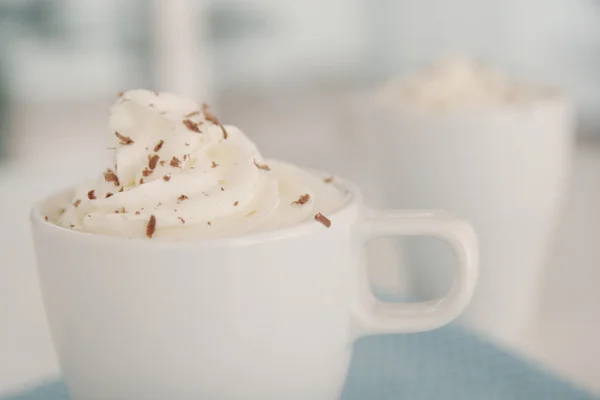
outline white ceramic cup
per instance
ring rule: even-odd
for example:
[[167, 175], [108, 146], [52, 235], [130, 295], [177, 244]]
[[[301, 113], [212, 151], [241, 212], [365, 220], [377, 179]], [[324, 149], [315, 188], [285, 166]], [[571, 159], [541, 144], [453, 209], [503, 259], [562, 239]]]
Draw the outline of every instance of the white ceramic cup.
[[[445, 209], [467, 217], [473, 224], [480, 240], [481, 269], [479, 282], [472, 301], [460, 318], [461, 322], [503, 344], [520, 347], [536, 334], [536, 320], [544, 279], [544, 267], [569, 183], [574, 132], [574, 111], [568, 99], [557, 96], [525, 104], [514, 104], [478, 109], [459, 108], [445, 112], [436, 110], [418, 112], [377, 109], [373, 110], [369, 138], [376, 142], [379, 168], [378, 173], [388, 183], [386, 187], [391, 205], [403, 208], [420, 207]], [[430, 241], [411, 241], [404, 248], [409, 267], [403, 275], [408, 276], [416, 298], [425, 299], [438, 296], [446, 291], [452, 281], [450, 254]]]
[[[44, 220], [52, 212], [58, 196], [41, 201], [32, 211], [33, 234], [43, 296], [52, 335], [64, 378], [73, 400], [191, 399], [267, 399], [330, 400], [339, 397], [350, 361], [353, 341], [362, 336], [381, 333], [419, 332], [437, 328], [453, 320], [467, 305], [475, 288], [477, 273], [477, 252], [476, 237], [469, 223], [443, 212], [386, 210], [374, 212], [363, 205], [360, 193], [353, 185], [336, 179], [341, 188], [350, 192], [351, 200], [331, 217], [331, 228], [312, 220], [278, 230], [227, 238], [195, 240], [126, 239], [78, 232], [62, 228]], [[457, 256], [454, 284], [447, 296], [431, 302], [399, 304], [379, 302], [372, 294], [363, 261], [363, 245], [373, 238], [396, 235], [423, 235], [440, 237], [451, 245]]]

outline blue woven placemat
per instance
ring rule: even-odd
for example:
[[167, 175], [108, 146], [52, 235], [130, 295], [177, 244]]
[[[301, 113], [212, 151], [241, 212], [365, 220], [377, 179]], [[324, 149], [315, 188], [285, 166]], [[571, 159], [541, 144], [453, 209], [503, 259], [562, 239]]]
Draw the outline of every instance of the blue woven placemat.
[[[426, 333], [370, 337], [362, 339], [357, 343], [347, 382], [342, 396], [343, 400], [512, 400], [583, 400], [600, 399], [549, 373], [545, 372], [535, 365], [502, 350], [480, 339], [459, 327], [451, 325], [441, 329]], [[6, 398], [4, 400], [69, 400], [64, 384], [57, 382], [40, 387], [19, 395]]]

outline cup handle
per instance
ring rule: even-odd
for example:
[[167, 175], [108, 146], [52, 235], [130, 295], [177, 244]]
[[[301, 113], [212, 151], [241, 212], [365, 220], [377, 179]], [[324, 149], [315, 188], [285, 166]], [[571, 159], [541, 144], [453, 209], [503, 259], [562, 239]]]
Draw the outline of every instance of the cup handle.
[[361, 266], [357, 305], [355, 311], [356, 337], [373, 334], [420, 332], [439, 328], [456, 318], [467, 306], [473, 294], [476, 284], [478, 272], [478, 258], [477, 239], [471, 224], [444, 211], [403, 211], [397, 210], [375, 211], [367, 209], [357, 224], [359, 245], [363, 246], [369, 241], [380, 237], [401, 236], [425, 236], [438, 237], [451, 245], [457, 259], [452, 287], [446, 296], [435, 300], [412, 303], [390, 303], [377, 300], [374, 296], [369, 282], [366, 265]]

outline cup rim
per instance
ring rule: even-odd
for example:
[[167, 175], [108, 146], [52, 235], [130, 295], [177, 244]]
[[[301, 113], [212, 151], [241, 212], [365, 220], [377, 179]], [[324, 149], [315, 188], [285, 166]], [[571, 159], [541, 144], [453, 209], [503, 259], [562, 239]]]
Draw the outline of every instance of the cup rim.
[[[194, 246], [212, 246], [219, 245], [234, 246], [247, 245], [259, 242], [265, 242], [305, 235], [317, 229], [323, 229], [322, 225], [311, 219], [303, 221], [297, 224], [263, 231], [251, 232], [237, 235], [216, 237], [200, 237], [190, 236], [149, 239], [145, 237], [126, 237], [72, 230], [58, 225], [46, 219], [43, 210], [46, 205], [54, 199], [76, 188], [72, 186], [55, 192], [35, 202], [30, 211], [30, 224], [33, 230], [42, 227], [63, 235], [69, 236], [73, 239], [81, 239], [85, 238], [96, 241], [106, 241], [118, 244], [160, 246], [179, 246], [190, 243]], [[363, 195], [357, 185], [345, 178], [334, 176], [334, 183], [346, 194], [345, 202], [335, 211], [327, 215], [334, 225], [342, 220], [344, 215], [348, 213], [352, 208], [362, 204]], [[332, 175], [323, 172], [308, 169], [317, 176], [325, 178]]]

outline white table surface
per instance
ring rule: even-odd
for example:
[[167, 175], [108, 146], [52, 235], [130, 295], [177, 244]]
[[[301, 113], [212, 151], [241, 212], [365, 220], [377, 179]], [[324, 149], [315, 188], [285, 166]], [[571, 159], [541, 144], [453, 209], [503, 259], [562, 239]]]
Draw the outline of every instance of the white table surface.
[[[0, 234], [0, 298], [0, 393], [16, 390], [22, 385], [57, 376], [58, 368], [46, 326], [28, 228], [28, 210], [33, 201], [59, 185], [66, 185], [78, 181], [104, 166], [105, 154], [102, 150], [106, 123], [106, 102], [99, 102], [74, 112], [67, 108], [54, 109], [49, 106], [18, 109], [14, 120], [15, 131], [22, 133], [10, 149], [21, 156], [19, 163], [0, 166], [0, 195], [2, 199]], [[577, 146], [574, 173], [569, 199], [547, 267], [547, 279], [536, 332], [514, 344], [517, 350], [542, 363], [547, 368], [600, 395], [600, 244], [600, 144], [585, 142]], [[271, 155], [283, 144], [289, 149], [295, 147], [276, 137], [277, 130], [286, 125], [274, 125], [272, 136], [256, 136], [256, 142]], [[252, 123], [255, 110], [249, 110], [245, 117], [240, 115], [236, 123], [255, 132], [261, 125]], [[326, 164], [332, 160], [314, 152], [306, 164], [318, 167], [337, 168]], [[279, 157], [300, 163], [304, 157], [290, 150]], [[326, 135], [317, 135], [324, 153], [331, 148]], [[385, 283], [382, 271], [374, 271], [373, 278]], [[279, 116], [285, 119], [298, 111], [294, 110]], [[226, 112], [235, 113], [236, 108], [233, 104]], [[302, 113], [301, 120], [307, 115], [315, 117], [314, 113]], [[314, 124], [321, 129], [327, 129], [326, 125]], [[299, 140], [307, 132], [298, 132]]]

